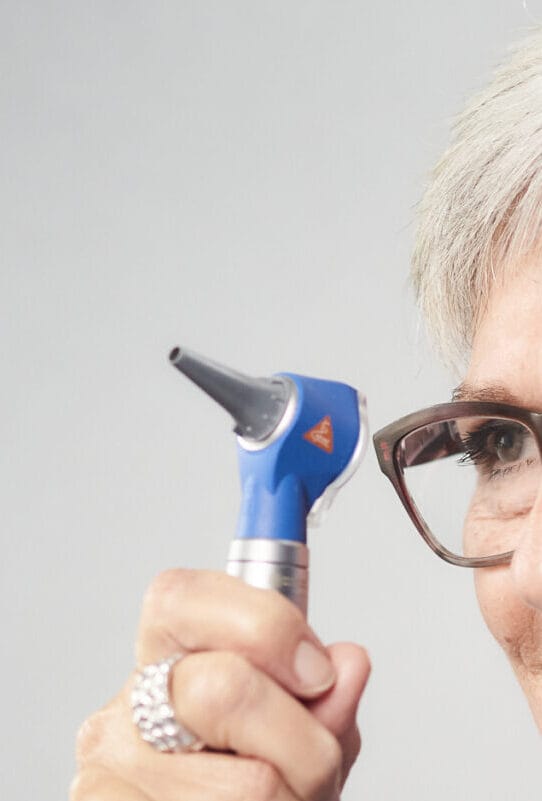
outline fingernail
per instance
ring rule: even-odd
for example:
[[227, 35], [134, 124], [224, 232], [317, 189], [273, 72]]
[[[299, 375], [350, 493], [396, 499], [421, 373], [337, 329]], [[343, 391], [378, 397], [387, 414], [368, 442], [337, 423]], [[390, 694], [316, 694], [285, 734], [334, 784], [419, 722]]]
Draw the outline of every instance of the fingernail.
[[314, 692], [323, 691], [331, 687], [335, 680], [336, 676], [334, 667], [326, 655], [307, 640], [302, 640], [298, 646], [295, 653], [294, 664], [294, 669], [298, 677], [306, 688]]

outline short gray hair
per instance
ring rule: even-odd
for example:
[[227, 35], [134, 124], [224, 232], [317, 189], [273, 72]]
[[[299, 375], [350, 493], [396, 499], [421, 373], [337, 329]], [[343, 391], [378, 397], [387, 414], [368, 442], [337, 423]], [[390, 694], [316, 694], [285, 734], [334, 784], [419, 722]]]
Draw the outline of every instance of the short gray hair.
[[450, 145], [435, 168], [420, 205], [418, 229], [412, 260], [412, 278], [420, 306], [440, 352], [447, 363], [457, 369], [469, 354], [478, 318], [483, 311], [491, 283], [506, 267], [515, 263], [540, 243], [542, 229], [542, 27], [514, 49], [512, 55], [496, 73], [489, 86], [472, 98], [453, 126]]

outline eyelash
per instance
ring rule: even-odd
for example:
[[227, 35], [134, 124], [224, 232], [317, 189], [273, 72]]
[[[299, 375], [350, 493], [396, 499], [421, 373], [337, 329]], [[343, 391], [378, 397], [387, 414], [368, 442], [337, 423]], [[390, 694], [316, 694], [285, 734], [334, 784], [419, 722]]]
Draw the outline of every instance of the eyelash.
[[458, 464], [471, 464], [485, 468], [486, 476], [490, 480], [518, 471], [523, 467], [533, 463], [534, 459], [528, 459], [518, 464], [507, 465], [490, 471], [488, 467], [496, 462], [496, 456], [488, 452], [488, 439], [491, 434], [497, 434], [514, 429], [520, 432], [522, 437], [526, 435], [522, 428], [511, 425], [507, 427], [500, 425], [485, 424], [476, 430], [468, 434], [463, 441], [465, 452], [462, 457], [458, 460]]

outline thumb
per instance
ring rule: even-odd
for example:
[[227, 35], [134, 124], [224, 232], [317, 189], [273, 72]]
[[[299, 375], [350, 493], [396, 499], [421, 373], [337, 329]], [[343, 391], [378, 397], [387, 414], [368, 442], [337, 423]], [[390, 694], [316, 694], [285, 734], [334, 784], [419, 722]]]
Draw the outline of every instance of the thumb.
[[343, 783], [352, 765], [359, 754], [361, 740], [356, 721], [357, 709], [371, 670], [370, 662], [367, 652], [362, 647], [352, 643], [337, 643], [326, 648], [337, 673], [336, 682], [326, 694], [317, 699], [306, 704], [308, 708], [314, 715], [338, 740], [343, 750]]

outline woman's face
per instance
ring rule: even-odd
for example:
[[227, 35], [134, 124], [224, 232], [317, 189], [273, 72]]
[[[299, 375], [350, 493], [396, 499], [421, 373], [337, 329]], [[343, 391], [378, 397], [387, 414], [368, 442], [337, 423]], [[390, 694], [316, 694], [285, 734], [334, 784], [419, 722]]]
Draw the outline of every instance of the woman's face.
[[[471, 360], [460, 394], [462, 400], [498, 400], [542, 412], [542, 257], [522, 264], [516, 273], [492, 288], [487, 309], [478, 326], [474, 340]], [[517, 522], [516, 550], [510, 566], [479, 569], [475, 571], [476, 589], [482, 612], [490, 629], [507, 654], [526, 694], [538, 724], [542, 731], [542, 486], [539, 486], [533, 508]]]

